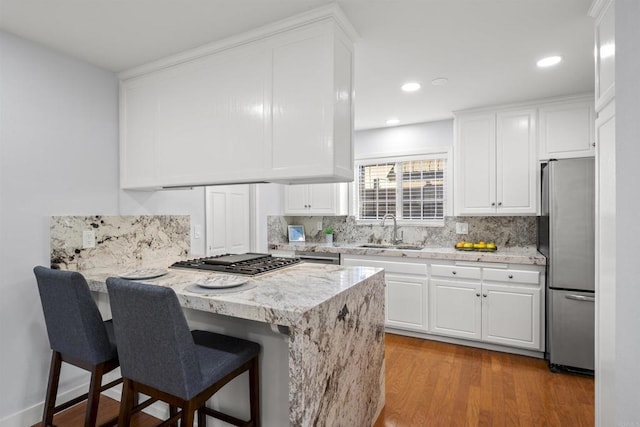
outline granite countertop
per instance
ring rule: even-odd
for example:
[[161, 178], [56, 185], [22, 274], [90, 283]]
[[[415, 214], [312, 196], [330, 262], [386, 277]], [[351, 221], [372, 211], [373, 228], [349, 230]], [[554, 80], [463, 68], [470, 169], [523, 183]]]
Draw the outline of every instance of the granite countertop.
[[440, 248], [425, 247], [419, 250], [412, 250], [388, 248], [365, 248], [360, 246], [367, 243], [345, 244], [336, 243], [331, 244], [307, 242], [294, 244], [284, 243], [269, 244], [270, 249], [275, 250], [321, 252], [337, 253], [355, 255], [398, 257], [417, 259], [432, 259], [462, 261], [470, 261], [538, 265], [546, 265], [546, 258], [533, 247], [516, 247], [500, 248], [494, 252], [459, 251], [452, 247]]
[[[247, 277], [247, 284], [235, 291], [228, 290], [222, 291], [212, 290], [206, 293], [191, 292], [185, 288], [208, 277], [225, 275], [220, 273], [175, 269], [169, 269], [169, 273], [164, 276], [140, 281], [173, 288], [183, 307], [262, 322], [287, 326], [298, 324], [305, 313], [315, 308], [382, 271], [382, 269], [367, 267], [346, 267], [305, 263], [301, 263], [283, 269], [255, 277]], [[81, 271], [88, 281], [91, 291], [106, 292], [106, 277], [119, 275], [125, 271], [101, 272]]]

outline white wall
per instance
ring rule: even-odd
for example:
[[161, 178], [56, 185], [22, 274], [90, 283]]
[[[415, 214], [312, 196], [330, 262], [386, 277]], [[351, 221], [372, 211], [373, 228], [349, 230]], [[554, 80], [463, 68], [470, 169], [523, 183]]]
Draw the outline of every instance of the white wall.
[[616, 238], [616, 336], [615, 340], [616, 358], [615, 381], [616, 426], [640, 426], [640, 410], [638, 406], [638, 389], [640, 382], [640, 368], [638, 361], [640, 354], [640, 281], [638, 271], [638, 239], [640, 235], [640, 226], [638, 220], [640, 209], [640, 169], [638, 165], [640, 158], [640, 62], [640, 3], [636, 0], [616, 0], [616, 99], [616, 225], [617, 229]]
[[[49, 263], [49, 215], [118, 214], [117, 140], [118, 136], [117, 80], [114, 74], [73, 59], [0, 31], [0, 343], [0, 425], [23, 426], [33, 423], [31, 419], [19, 418], [22, 411], [43, 401], [46, 385], [50, 352], [40, 303], [32, 270], [35, 265]], [[67, 390], [75, 384], [86, 381], [86, 376], [71, 368], [64, 368], [61, 391]]]
[[374, 157], [395, 154], [399, 152], [413, 152], [430, 148], [453, 147], [453, 119], [409, 125], [360, 131], [355, 132], [354, 147], [354, 157], [358, 159], [364, 157]]

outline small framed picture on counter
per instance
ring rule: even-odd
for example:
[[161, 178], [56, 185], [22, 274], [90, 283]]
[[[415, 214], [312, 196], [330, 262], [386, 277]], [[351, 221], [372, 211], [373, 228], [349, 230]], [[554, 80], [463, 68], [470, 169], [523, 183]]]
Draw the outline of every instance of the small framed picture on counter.
[[300, 225], [289, 225], [288, 228], [288, 234], [289, 242], [305, 242], [304, 226]]

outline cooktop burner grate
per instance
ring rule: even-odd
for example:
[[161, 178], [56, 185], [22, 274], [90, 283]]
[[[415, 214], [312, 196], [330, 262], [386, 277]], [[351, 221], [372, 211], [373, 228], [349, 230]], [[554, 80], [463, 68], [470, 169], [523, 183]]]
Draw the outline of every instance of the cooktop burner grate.
[[181, 268], [220, 272], [253, 276], [283, 268], [299, 263], [301, 259], [293, 258], [274, 257], [268, 254], [250, 253], [245, 254], [227, 254], [211, 257], [200, 258], [177, 262], [171, 265], [172, 268]]

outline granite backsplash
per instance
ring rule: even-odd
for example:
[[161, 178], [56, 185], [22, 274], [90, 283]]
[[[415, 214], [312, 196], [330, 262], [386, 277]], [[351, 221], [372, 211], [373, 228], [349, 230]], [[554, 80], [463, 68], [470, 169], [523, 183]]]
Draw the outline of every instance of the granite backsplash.
[[[398, 237], [402, 236], [403, 242], [409, 244], [417, 244], [427, 247], [449, 247], [461, 240], [495, 242], [498, 247], [520, 247], [535, 246], [537, 238], [537, 222], [535, 216], [504, 216], [500, 217], [447, 217], [443, 226], [414, 226], [398, 225]], [[288, 225], [303, 225], [307, 242], [325, 242], [324, 229], [331, 226], [334, 230], [334, 242], [338, 244], [343, 243], [387, 243], [391, 240], [393, 221], [387, 220], [383, 228], [379, 222], [372, 224], [357, 224], [355, 217], [351, 216], [300, 217], [296, 216], [268, 216], [268, 243], [288, 243]], [[468, 223], [468, 235], [456, 234], [456, 222]], [[317, 226], [321, 221], [323, 230], [318, 231]]]
[[[188, 256], [190, 252], [190, 217], [185, 215], [95, 216], [54, 216], [50, 218], [50, 263], [64, 269], [82, 271], [95, 271], [115, 272], [120, 269], [135, 268], [142, 265], [166, 267], [177, 260]], [[95, 248], [83, 248], [83, 231], [95, 231]]]

